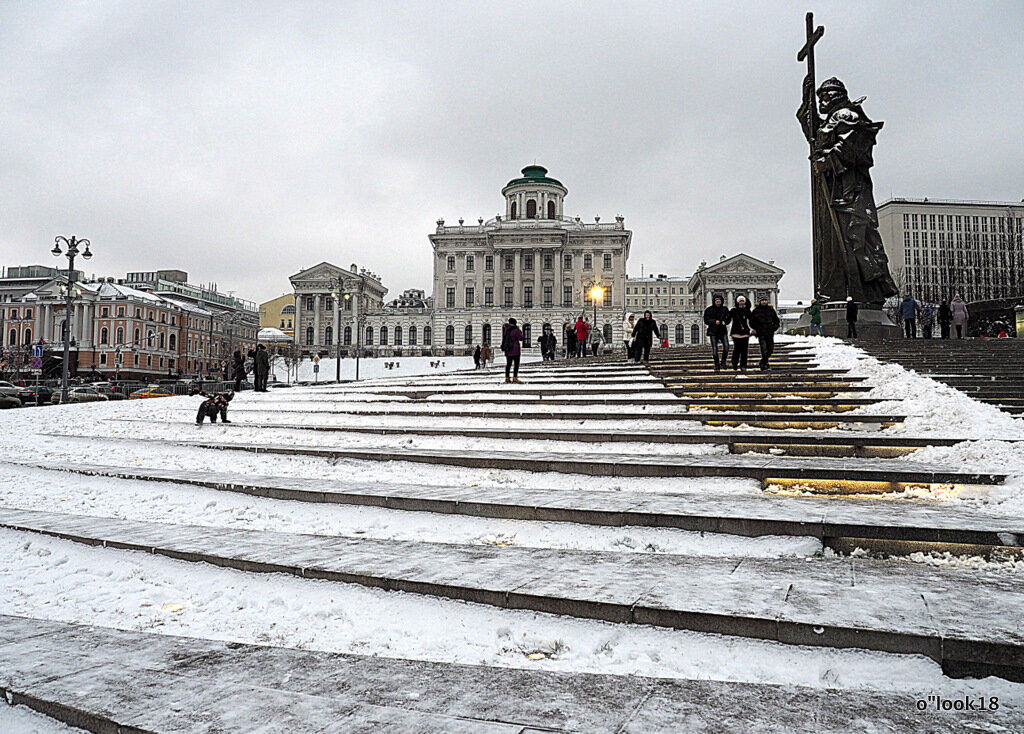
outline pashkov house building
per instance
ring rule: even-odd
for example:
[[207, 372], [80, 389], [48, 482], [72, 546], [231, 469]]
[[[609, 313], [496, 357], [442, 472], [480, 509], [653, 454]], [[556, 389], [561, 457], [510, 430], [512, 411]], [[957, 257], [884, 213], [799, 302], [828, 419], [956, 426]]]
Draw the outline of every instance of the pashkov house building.
[[[596, 293], [596, 321], [607, 345], [621, 346], [623, 313], [639, 309], [627, 301], [627, 263], [632, 237], [621, 215], [606, 223], [598, 217], [591, 223], [565, 214], [566, 187], [539, 165], [530, 165], [502, 188], [505, 214], [471, 224], [448, 225], [440, 218], [429, 238], [433, 252], [433, 296], [413, 288], [392, 301], [384, 301], [387, 291], [376, 274], [352, 264], [349, 270], [324, 262], [290, 276], [295, 296], [295, 342], [300, 355], [353, 356], [358, 347], [365, 354], [385, 356], [467, 354], [484, 341], [496, 348], [500, 342], [502, 324], [514, 316], [523, 330], [528, 351], [535, 349], [544, 326], [551, 326], [561, 347], [564, 326], [582, 315], [594, 322], [595, 304], [590, 294]], [[705, 277], [683, 281], [700, 288], [654, 316], [665, 325], [671, 343], [690, 343], [699, 314], [692, 312], [708, 297], [704, 295]], [[746, 275], [762, 275], [757, 284], [735, 283], [751, 292], [764, 288], [775, 294], [783, 271], [763, 263], [766, 268], [751, 268], [750, 257], [736, 262]], [[663, 322], [666, 315], [676, 321]], [[770, 282], [763, 282], [767, 270]]]

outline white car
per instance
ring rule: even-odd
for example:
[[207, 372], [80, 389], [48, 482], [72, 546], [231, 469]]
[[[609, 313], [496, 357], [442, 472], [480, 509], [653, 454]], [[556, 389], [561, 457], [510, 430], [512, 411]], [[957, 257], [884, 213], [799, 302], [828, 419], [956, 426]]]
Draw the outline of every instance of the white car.
[[[68, 403], [96, 402], [107, 400], [106, 396], [102, 395], [95, 388], [79, 387], [68, 389]], [[55, 405], [61, 402], [61, 393], [59, 389], [53, 395], [52, 401]]]

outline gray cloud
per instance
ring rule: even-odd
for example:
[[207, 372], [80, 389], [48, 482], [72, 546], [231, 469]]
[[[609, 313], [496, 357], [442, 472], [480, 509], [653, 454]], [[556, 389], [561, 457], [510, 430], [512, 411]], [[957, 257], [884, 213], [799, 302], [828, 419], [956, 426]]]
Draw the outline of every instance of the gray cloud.
[[[0, 5], [0, 60], [7, 81], [0, 89], [4, 144], [0, 148], [0, 250], [4, 264], [42, 263], [56, 233], [92, 238], [96, 256], [89, 266], [106, 275], [156, 267], [184, 267], [195, 281], [212, 281], [257, 301], [285, 292], [289, 273], [324, 259], [362, 264], [381, 273], [391, 290], [430, 285], [429, 234], [436, 219], [491, 217], [503, 207], [499, 188], [534, 158], [568, 186], [567, 212], [589, 219], [623, 214], [634, 235], [630, 269], [687, 274], [700, 262], [742, 249], [786, 267], [785, 295], [805, 295], [810, 282], [806, 149], [794, 116], [803, 72], [794, 55], [802, 43], [804, 6], [791, 3], [281, 3], [22, 3]], [[815, 13], [827, 32], [818, 49], [819, 77], [841, 76], [855, 96], [867, 94], [867, 113], [886, 122], [876, 153], [876, 195], [1016, 200], [1024, 196], [1020, 39], [1024, 33], [1024, 5], [1010, 3], [865, 3], [819, 3]]]

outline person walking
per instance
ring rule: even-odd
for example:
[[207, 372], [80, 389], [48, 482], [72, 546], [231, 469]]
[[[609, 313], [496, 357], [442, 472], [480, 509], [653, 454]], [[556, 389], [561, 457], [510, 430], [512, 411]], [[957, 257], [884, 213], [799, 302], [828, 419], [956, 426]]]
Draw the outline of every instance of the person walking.
[[899, 314], [904, 323], [905, 336], [909, 339], [917, 338], [916, 325], [916, 320], [921, 311], [921, 305], [908, 293], [903, 299], [899, 308]]
[[481, 358], [482, 350], [480, 345], [477, 345], [474, 351], [473, 356], [475, 367], [475, 369], [480, 369], [481, 365]]
[[848, 325], [847, 334], [847, 339], [853, 339], [857, 338], [856, 324], [858, 319], [859, 309], [858, 305], [850, 295], [846, 300], [846, 320]]
[[234, 392], [240, 392], [242, 388], [242, 384], [246, 375], [245, 360], [240, 350], [235, 350], [233, 354], [233, 366]]
[[590, 329], [590, 325], [582, 315], [577, 320], [575, 326], [575, 332], [577, 348], [577, 357], [585, 357]]
[[808, 311], [810, 315], [809, 331], [809, 335], [814, 336], [816, 332], [818, 336], [823, 336], [821, 324], [821, 310], [816, 298], [812, 298], [810, 304]]
[[657, 323], [653, 318], [651, 311], [647, 310], [639, 321], [635, 325], [632, 335], [634, 339], [633, 350], [635, 363], [639, 363], [642, 359], [645, 364], [648, 363], [653, 340], [653, 336], [661, 336]]
[[953, 324], [955, 327], [958, 339], [963, 338], [964, 327], [968, 321], [969, 313], [967, 305], [961, 297], [957, 296], [952, 302], [951, 307]]
[[575, 325], [571, 323], [567, 323], [564, 328], [565, 342], [565, 353], [566, 359], [573, 359], [576, 355], [576, 336]]
[[749, 340], [751, 331], [749, 324], [749, 319], [751, 311], [744, 296], [739, 296], [736, 301], [736, 306], [730, 310], [731, 326], [731, 332], [733, 344], [732, 364], [734, 371], [740, 370], [746, 372], [748, 357]]
[[632, 359], [632, 355], [633, 339], [632, 335], [635, 324], [635, 315], [631, 312], [627, 312], [624, 317], [623, 324], [623, 338], [626, 352], [627, 360]]
[[781, 321], [775, 309], [771, 306], [767, 297], [761, 297], [758, 306], [754, 308], [748, 320], [752, 335], [757, 337], [761, 358], [759, 364], [760, 371], [770, 371], [769, 361], [774, 349], [774, 335], [781, 325]]
[[485, 341], [481, 348], [481, 368], [486, 369], [490, 361], [492, 361], [492, 351], [489, 342]]
[[944, 299], [940, 304], [938, 311], [938, 320], [940, 327], [940, 335], [942, 339], [950, 339], [950, 327], [953, 317], [952, 312], [947, 302]]
[[503, 327], [503, 334], [500, 348], [505, 355], [506, 360], [505, 375], [505, 383], [519, 383], [518, 374], [521, 356], [521, 347], [524, 337], [522, 332], [517, 325], [517, 320], [512, 316]]
[[[729, 355], [729, 349], [727, 335], [727, 327], [731, 319], [730, 312], [724, 305], [724, 296], [716, 293], [713, 297], [713, 304], [706, 308], [703, 315], [703, 320], [707, 328], [707, 333], [711, 341], [712, 350], [715, 368], [717, 374], [725, 365]], [[719, 356], [719, 345], [721, 349], [721, 356]]]
[[930, 306], [925, 306], [922, 311], [919, 318], [923, 339], [931, 339], [934, 321], [934, 313]]
[[269, 353], [264, 344], [258, 344], [256, 350], [254, 360], [255, 391], [266, 392], [270, 366]]
[[591, 355], [597, 357], [604, 342], [603, 336], [595, 323], [595, 326], [591, 329], [589, 338], [590, 342]]
[[552, 328], [549, 324], [544, 324], [539, 342], [542, 354], [543, 361], [553, 361], [555, 358], [555, 350], [557, 345], [557, 341]]

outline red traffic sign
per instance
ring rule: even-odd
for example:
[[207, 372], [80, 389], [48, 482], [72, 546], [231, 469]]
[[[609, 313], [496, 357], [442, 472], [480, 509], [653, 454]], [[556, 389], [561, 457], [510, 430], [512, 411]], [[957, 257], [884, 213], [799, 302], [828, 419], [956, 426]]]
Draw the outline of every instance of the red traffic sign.
[[36, 370], [42, 370], [42, 358], [38, 357], [33, 357], [30, 362], [31, 369]]

